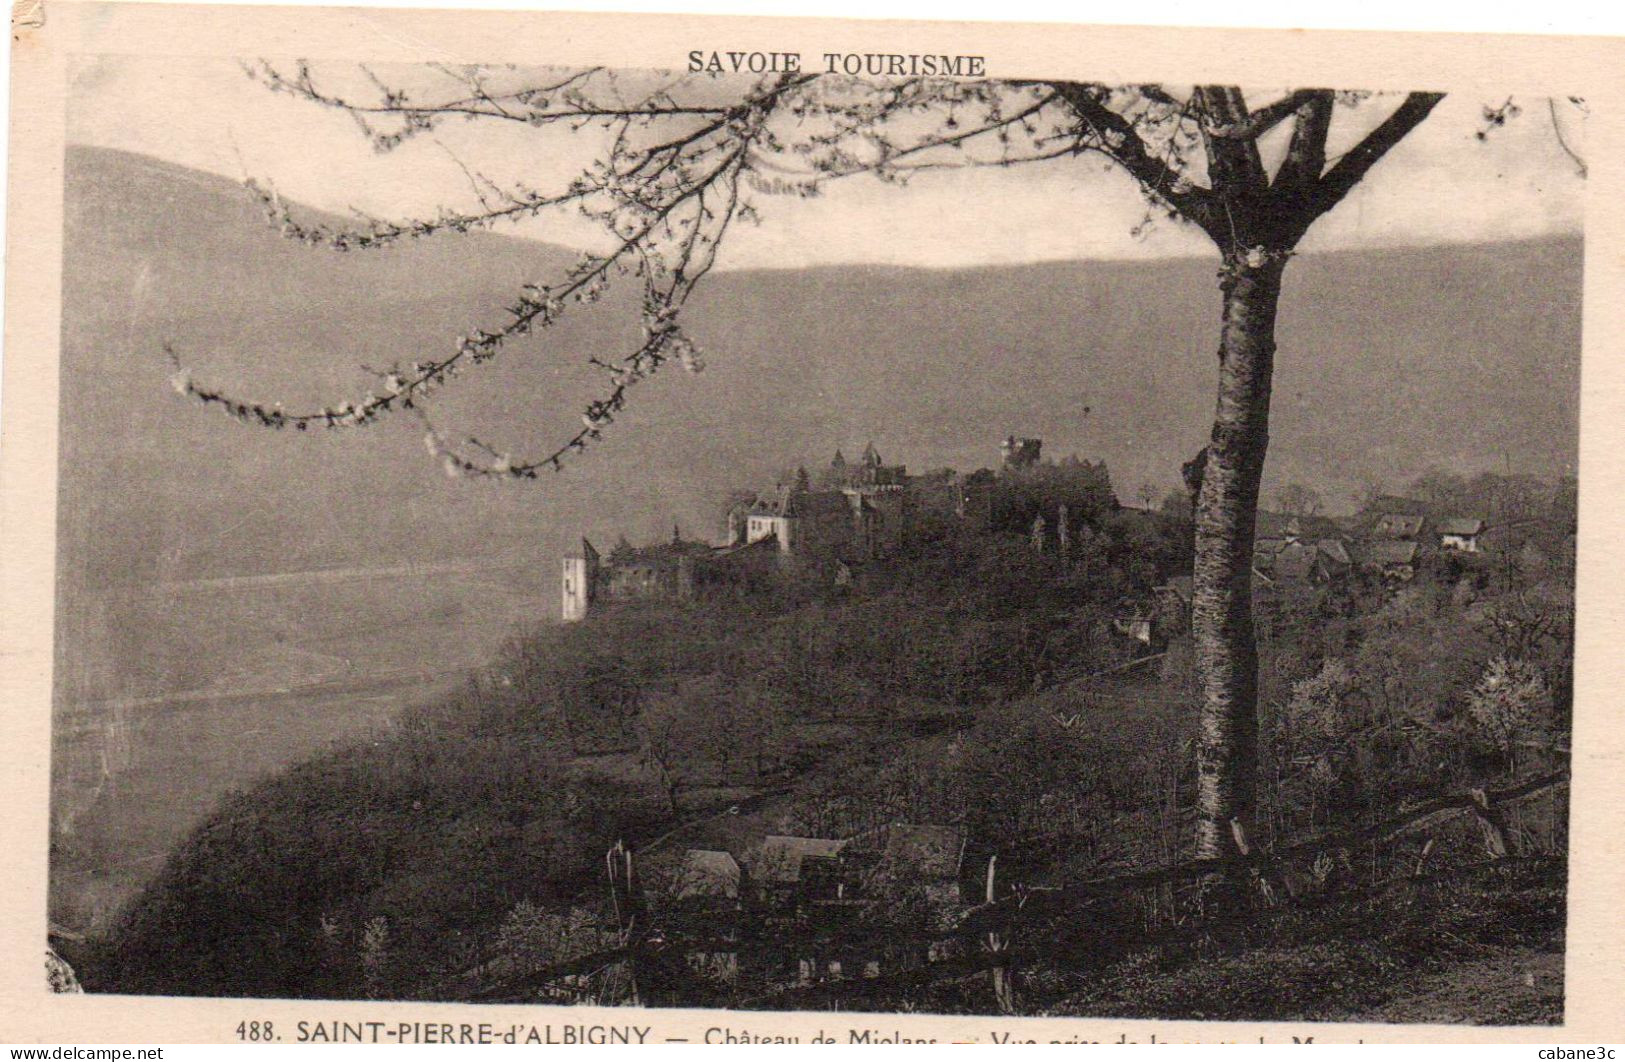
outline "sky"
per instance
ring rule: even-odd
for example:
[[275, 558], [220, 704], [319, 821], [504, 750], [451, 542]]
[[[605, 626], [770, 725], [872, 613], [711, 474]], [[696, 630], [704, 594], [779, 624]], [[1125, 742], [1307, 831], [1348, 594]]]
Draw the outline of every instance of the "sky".
[[[578, 162], [553, 134], [503, 123], [453, 123], [390, 154], [376, 155], [348, 117], [266, 89], [250, 80], [235, 61], [99, 55], [81, 60], [72, 76], [68, 121], [69, 142], [133, 151], [237, 179], [255, 177], [294, 201], [338, 212], [356, 210], [390, 218], [431, 214], [442, 204], [466, 208], [475, 204], [468, 170], [543, 187], [567, 176]], [[1128, 178], [1103, 169], [1098, 158], [1022, 167], [921, 175], [904, 192], [866, 177], [838, 183], [820, 199], [758, 198], [763, 225], [734, 227], [717, 268], [784, 268], [855, 263], [947, 267], [1074, 259], [1140, 259], [1212, 253], [1206, 239], [1187, 227], [1165, 224], [1140, 237], [1131, 234], [1145, 208]], [[1524, 114], [1482, 143], [1475, 138], [1483, 107], [1504, 100], [1451, 96], [1382, 162], [1344, 204], [1314, 227], [1301, 250], [1479, 241], [1580, 231], [1584, 182], [1554, 134], [1554, 119], [1544, 99], [1520, 99]], [[574, 247], [593, 237], [577, 219], [550, 214], [512, 231]], [[1344, 148], [1398, 101], [1380, 96], [1355, 111], [1339, 111]], [[1584, 155], [1582, 114], [1565, 100], [1557, 104], [1555, 121], [1570, 145]], [[347, 71], [320, 67], [317, 74], [343, 79]]]

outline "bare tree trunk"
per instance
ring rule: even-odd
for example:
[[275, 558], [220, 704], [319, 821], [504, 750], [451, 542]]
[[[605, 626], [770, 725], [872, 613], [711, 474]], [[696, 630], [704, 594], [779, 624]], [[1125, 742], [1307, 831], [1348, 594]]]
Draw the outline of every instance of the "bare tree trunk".
[[1196, 507], [1192, 631], [1201, 698], [1197, 752], [1199, 813], [1197, 856], [1211, 858], [1235, 854], [1231, 820], [1239, 821], [1247, 834], [1252, 834], [1258, 761], [1257, 677], [1258, 663], [1251, 594], [1256, 509], [1267, 444], [1275, 323], [1284, 257], [1269, 256], [1261, 265], [1250, 265], [1234, 253], [1227, 261], [1221, 285], [1224, 297], [1218, 394], [1214, 424]]

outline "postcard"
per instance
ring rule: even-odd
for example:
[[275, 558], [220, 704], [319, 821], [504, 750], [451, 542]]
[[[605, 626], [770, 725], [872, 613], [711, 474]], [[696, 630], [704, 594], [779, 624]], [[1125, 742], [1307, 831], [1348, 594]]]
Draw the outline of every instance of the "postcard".
[[495, 1043], [1619, 1041], [1625, 945], [1618, 592], [1625, 293], [1622, 43], [1598, 38], [50, 1], [15, 14], [1, 509], [7, 807], [0, 1038], [15, 1042]]

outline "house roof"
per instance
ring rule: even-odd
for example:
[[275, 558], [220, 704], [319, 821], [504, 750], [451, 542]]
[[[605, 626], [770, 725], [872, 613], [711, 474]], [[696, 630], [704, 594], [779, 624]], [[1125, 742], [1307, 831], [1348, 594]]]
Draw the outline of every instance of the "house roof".
[[1321, 555], [1340, 565], [1350, 565], [1352, 561], [1345, 542], [1340, 539], [1322, 539], [1317, 541], [1316, 547]]
[[1315, 561], [1322, 560], [1337, 568], [1347, 567], [1353, 563], [1347, 542], [1341, 537], [1324, 537], [1309, 541], [1286, 541], [1278, 539], [1263, 539], [1255, 544], [1254, 572], [1273, 584], [1277, 577], [1288, 580], [1309, 578]]
[[792, 492], [785, 491], [773, 496], [761, 496], [747, 509], [747, 514], [753, 516], [796, 516], [795, 510], [797, 495]]
[[801, 879], [804, 861], [808, 859], [834, 859], [847, 844], [846, 840], [776, 835], [769, 835], [764, 840], [752, 864], [753, 875], [760, 881], [789, 885]]
[[596, 563], [599, 559], [599, 554], [588, 538], [584, 536], [581, 539], [581, 548], [577, 550], [572, 550], [564, 554], [565, 559], [586, 559]]
[[677, 883], [679, 898], [714, 897], [738, 898], [742, 873], [740, 865], [730, 853], [723, 851], [690, 849], [685, 854]]
[[1306, 542], [1294, 541], [1284, 545], [1276, 555], [1273, 564], [1273, 570], [1280, 573], [1284, 578], [1307, 578], [1316, 555], [1315, 547]]
[[1341, 529], [1337, 521], [1325, 516], [1301, 515], [1260, 510], [1257, 514], [1255, 526], [1255, 535], [1259, 539], [1316, 538], [1328, 537], [1339, 533]]
[[838, 490], [816, 491], [798, 491], [785, 489], [778, 492], [775, 496], [759, 498], [748, 510], [748, 515], [784, 517], [802, 517], [822, 513], [827, 514], [847, 510], [851, 504], [844, 493]]
[[684, 557], [710, 556], [715, 549], [707, 543], [683, 540], [635, 548], [622, 556], [610, 555], [610, 565], [617, 568], [650, 567], [673, 567]]
[[1414, 541], [1386, 540], [1377, 540], [1365, 544], [1360, 550], [1361, 560], [1366, 564], [1382, 566], [1415, 563], [1418, 546]]
[[1374, 526], [1375, 533], [1396, 537], [1410, 537], [1420, 534], [1424, 524], [1425, 518], [1422, 514], [1389, 512], [1379, 515]]
[[1440, 520], [1436, 526], [1439, 534], [1473, 536], [1481, 533], [1484, 528], [1484, 520], [1474, 517], [1451, 517]]

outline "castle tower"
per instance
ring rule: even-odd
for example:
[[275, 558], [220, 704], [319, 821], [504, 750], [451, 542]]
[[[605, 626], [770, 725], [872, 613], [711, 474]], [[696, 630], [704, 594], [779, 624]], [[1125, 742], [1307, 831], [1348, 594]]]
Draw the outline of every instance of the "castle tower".
[[561, 577], [561, 616], [564, 622], [577, 622], [586, 617], [596, 596], [596, 585], [599, 578], [600, 556], [589, 540], [583, 537], [581, 555], [563, 557]]
[[1027, 468], [1038, 464], [1041, 452], [1042, 439], [1019, 437], [1010, 434], [1001, 444], [1004, 467], [1007, 471]]
[[838, 489], [847, 485], [850, 475], [848, 463], [841, 450], [837, 449], [827, 468], [820, 473], [819, 484], [823, 489]]

